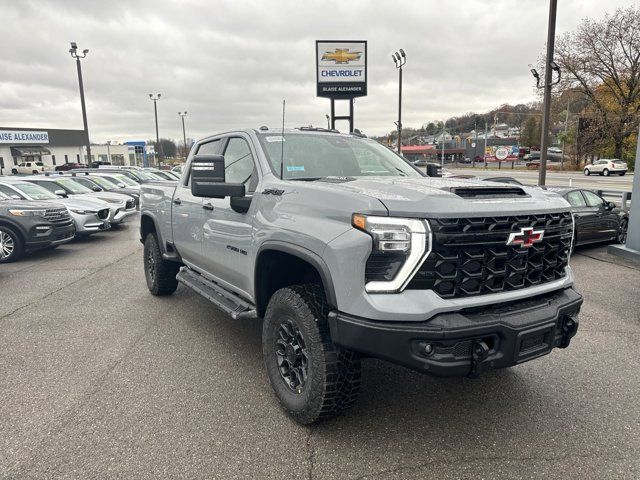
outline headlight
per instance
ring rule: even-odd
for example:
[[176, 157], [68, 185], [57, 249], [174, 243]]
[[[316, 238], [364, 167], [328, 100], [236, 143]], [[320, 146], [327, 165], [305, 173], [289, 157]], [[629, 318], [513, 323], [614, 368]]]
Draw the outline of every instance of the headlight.
[[70, 211], [81, 215], [95, 214], [97, 213], [96, 211], [77, 209], [70, 209]]
[[9, 213], [14, 216], [43, 216], [44, 218], [46, 211], [44, 210], [29, 210], [15, 209], [11, 209], [10, 208]]
[[423, 220], [404, 218], [370, 216], [356, 214], [352, 215], [352, 226], [369, 234], [372, 238], [372, 251], [367, 261], [365, 273], [365, 288], [367, 292], [399, 292], [403, 289], [423, 262], [429, 252], [431, 231], [428, 222]]

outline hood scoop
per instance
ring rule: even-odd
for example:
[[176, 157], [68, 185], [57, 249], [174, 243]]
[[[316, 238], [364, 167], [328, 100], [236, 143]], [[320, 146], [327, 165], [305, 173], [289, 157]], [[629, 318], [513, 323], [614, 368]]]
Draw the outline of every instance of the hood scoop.
[[452, 193], [457, 195], [462, 198], [475, 199], [500, 198], [515, 198], [530, 197], [521, 187], [496, 187], [492, 186], [482, 187], [466, 187], [452, 187], [447, 189]]

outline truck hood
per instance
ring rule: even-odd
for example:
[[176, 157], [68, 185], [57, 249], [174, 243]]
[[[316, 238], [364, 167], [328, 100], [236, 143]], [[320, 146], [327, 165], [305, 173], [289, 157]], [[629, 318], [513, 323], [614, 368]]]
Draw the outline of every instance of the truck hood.
[[0, 199], [0, 208], [13, 209], [35, 210], [44, 209], [57, 208], [61, 208], [66, 207], [60, 201], [56, 200], [52, 201], [40, 200], [22, 200], [8, 199], [6, 200]]
[[560, 195], [534, 187], [528, 187], [491, 182], [461, 179], [450, 179], [427, 177], [414, 178], [398, 177], [328, 178], [308, 183], [309, 187], [334, 191], [345, 191], [378, 199], [392, 216], [425, 217], [489, 216], [543, 212], [567, 211], [570, 206]]

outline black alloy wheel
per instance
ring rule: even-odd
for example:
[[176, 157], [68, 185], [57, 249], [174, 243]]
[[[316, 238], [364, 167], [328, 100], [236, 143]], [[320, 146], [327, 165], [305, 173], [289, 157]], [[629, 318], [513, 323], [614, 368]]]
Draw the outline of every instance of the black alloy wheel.
[[294, 323], [288, 320], [283, 320], [278, 330], [278, 336], [276, 339], [275, 352], [280, 375], [285, 384], [293, 391], [298, 394], [303, 392], [308, 374], [308, 368], [309, 364], [304, 339], [300, 330], [296, 327]]
[[618, 243], [622, 244], [626, 244], [628, 225], [628, 219], [625, 218], [621, 220], [618, 230], [617, 237], [617, 239]]

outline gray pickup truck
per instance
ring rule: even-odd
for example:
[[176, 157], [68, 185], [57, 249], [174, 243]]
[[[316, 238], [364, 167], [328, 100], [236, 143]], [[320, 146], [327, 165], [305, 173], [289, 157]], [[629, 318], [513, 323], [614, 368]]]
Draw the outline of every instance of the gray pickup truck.
[[436, 376], [478, 376], [483, 371], [516, 365], [568, 346], [577, 329], [582, 297], [575, 291], [569, 261], [574, 221], [564, 198], [541, 189], [461, 179], [430, 178], [386, 147], [364, 137], [311, 128], [273, 130], [263, 127], [210, 136], [194, 144], [179, 182], [146, 183], [141, 188], [141, 240], [144, 244], [144, 266], [148, 288], [154, 296], [172, 294], [180, 283], [196, 291], [236, 319], [262, 318], [263, 355], [268, 378], [283, 409], [297, 421], [305, 424], [333, 416], [353, 404], [359, 391], [361, 357], [377, 357]]

